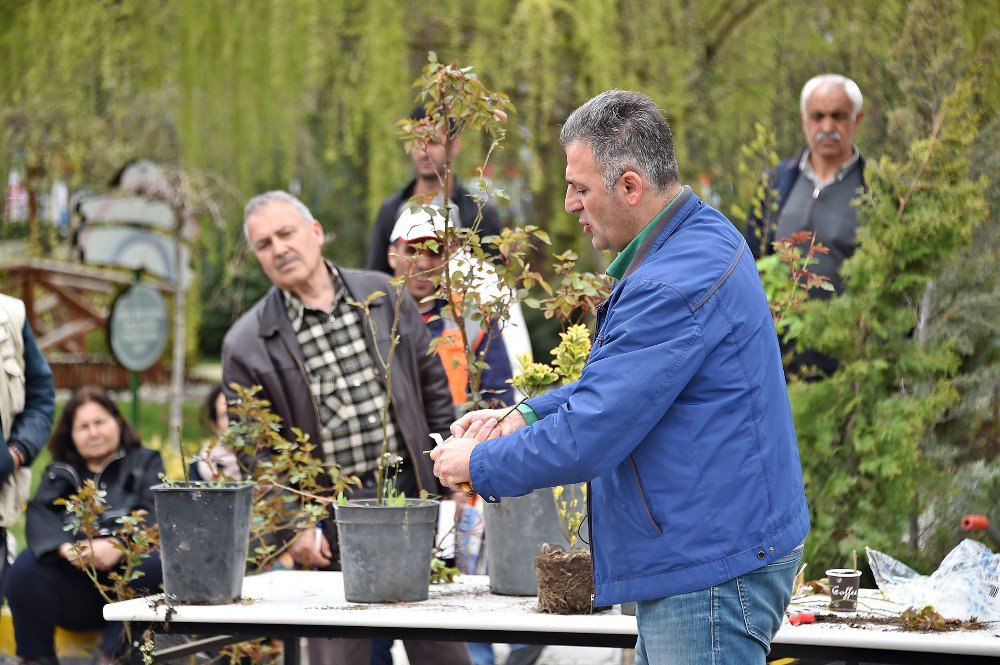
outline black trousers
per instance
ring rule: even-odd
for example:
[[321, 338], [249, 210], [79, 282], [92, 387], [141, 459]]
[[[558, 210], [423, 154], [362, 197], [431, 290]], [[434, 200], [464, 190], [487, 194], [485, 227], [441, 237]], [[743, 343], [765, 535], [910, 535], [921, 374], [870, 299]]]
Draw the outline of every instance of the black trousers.
[[[106, 601], [85, 573], [61, 558], [50, 563], [38, 561], [29, 549], [25, 549], [7, 571], [4, 588], [12, 615], [18, 656], [32, 659], [55, 656], [54, 641], [55, 627], [59, 626], [72, 630], [103, 630], [101, 649], [108, 652], [121, 651], [123, 625], [119, 622], [105, 622], [102, 614]], [[154, 554], [139, 567], [144, 574], [128, 585], [143, 594], [157, 593], [163, 576], [158, 554]], [[105, 575], [102, 581], [108, 583]]]
[[8, 552], [7, 541], [7, 529], [0, 527], [0, 605], [2, 605], [4, 598], [4, 582], [6, 571], [9, 567], [7, 561]]

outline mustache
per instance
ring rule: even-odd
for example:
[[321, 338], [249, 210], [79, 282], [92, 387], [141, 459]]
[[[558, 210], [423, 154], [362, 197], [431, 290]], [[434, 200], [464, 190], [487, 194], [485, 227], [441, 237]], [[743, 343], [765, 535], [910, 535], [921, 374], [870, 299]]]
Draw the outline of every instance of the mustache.
[[839, 132], [834, 131], [829, 133], [819, 132], [814, 135], [814, 140], [817, 142], [825, 140], [829, 140], [840, 141], [841, 137]]
[[280, 269], [289, 263], [296, 260], [300, 258], [298, 254], [292, 251], [290, 251], [276, 258], [274, 263], [276, 268]]

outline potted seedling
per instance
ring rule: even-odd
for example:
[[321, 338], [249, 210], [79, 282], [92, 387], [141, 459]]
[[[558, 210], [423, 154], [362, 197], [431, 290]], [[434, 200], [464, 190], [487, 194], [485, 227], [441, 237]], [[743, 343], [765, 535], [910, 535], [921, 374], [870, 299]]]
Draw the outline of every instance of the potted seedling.
[[336, 467], [322, 465], [306, 435], [293, 426], [293, 441], [281, 435], [281, 419], [270, 410], [270, 403], [256, 396], [257, 386], [248, 389], [232, 385], [237, 397], [230, 405], [231, 424], [220, 436], [220, 443], [235, 452], [242, 465], [242, 480], [229, 479], [221, 468], [215, 470], [213, 479], [198, 481], [167, 481], [152, 488], [159, 520], [165, 596], [169, 603], [226, 604], [239, 599], [245, 570], [260, 571], [282, 554], [285, 548], [274, 544], [276, 534], [315, 526], [327, 513], [323, 504], [334, 500], [328, 493], [341, 494], [358, 485], [357, 478], [343, 476]]
[[[468, 399], [462, 410], [500, 406], [494, 396], [481, 389], [487, 351], [510, 322], [512, 310], [518, 303], [541, 310], [546, 318], [555, 318], [567, 325], [574, 317], [592, 313], [610, 291], [606, 276], [575, 271], [577, 257], [571, 250], [556, 257], [553, 273], [559, 282], [552, 284], [532, 266], [539, 247], [550, 244], [546, 231], [533, 226], [503, 229], [498, 235], [483, 237], [479, 232], [483, 200], [479, 199], [479, 211], [472, 223], [460, 228], [453, 217], [455, 210], [449, 205], [444, 206], [445, 234], [434, 248], [445, 255], [437, 293], [431, 296], [447, 303], [440, 315], [451, 320], [461, 336], [462, 363], [468, 374]], [[489, 159], [505, 136], [506, 110], [511, 109], [504, 95], [483, 89], [466, 68], [440, 66], [433, 58], [421, 83], [421, 100], [425, 102], [425, 117], [420, 121], [400, 121], [401, 133], [409, 149], [425, 148], [427, 141], [444, 138], [445, 158], [441, 179], [442, 191], [450, 191], [452, 144], [461, 132], [474, 127], [493, 138], [485, 159]], [[559, 539], [560, 531], [550, 488], [484, 506], [485, 544], [492, 592], [513, 595], [533, 595], [538, 591], [533, 560], [543, 542]], [[464, 324], [470, 316], [479, 321], [481, 343], [475, 345]], [[486, 196], [506, 196], [481, 178], [478, 189]], [[513, 383], [524, 395], [530, 395], [527, 382]], [[523, 368], [531, 363], [530, 355], [517, 358]], [[445, 341], [440, 337], [431, 343], [434, 350]], [[427, 205], [426, 201], [412, 201], [413, 206]]]
[[[395, 477], [403, 458], [388, 451], [389, 440], [387, 427], [392, 401], [386, 398], [381, 415], [382, 429], [382, 447], [376, 469], [376, 498], [349, 500], [342, 496], [334, 506], [337, 526], [346, 600], [354, 602], [420, 601], [428, 598], [431, 573], [431, 563], [439, 505], [438, 500], [429, 496], [405, 497], [395, 486]], [[394, 292], [392, 326], [389, 332], [389, 346], [386, 354], [376, 351], [382, 374], [386, 395], [392, 395], [392, 365], [399, 340], [398, 325], [403, 298], [409, 297], [403, 290], [403, 280], [392, 281]], [[371, 305], [377, 300], [386, 297], [385, 292], [374, 292], [363, 302], [351, 301], [352, 305], [361, 308], [373, 338], [377, 339], [380, 333], [370, 312]]]
[[[523, 496], [506, 498], [501, 502], [485, 506], [486, 544], [491, 590], [495, 593], [506, 595], [534, 595], [539, 592], [535, 561], [540, 549], [545, 543], [558, 542], [563, 536], [553, 488], [542, 488]], [[577, 379], [590, 350], [589, 330], [584, 326], [576, 323], [560, 334], [560, 344], [551, 352], [554, 357], [552, 364], [534, 362], [527, 357], [521, 359], [522, 370], [513, 378], [513, 385], [528, 398], [536, 396], [561, 382], [568, 382]], [[503, 538], [490, 538], [489, 533], [506, 534]]]
[[[553, 516], [554, 529], [548, 533], [537, 531], [529, 538], [524, 538], [515, 555], [531, 562], [531, 582], [537, 591], [540, 611], [563, 614], [590, 612], [594, 583], [589, 551], [576, 547], [585, 512], [587, 485], [557, 487], [534, 492], [538, 497], [532, 505], [534, 510], [544, 510]], [[560, 336], [560, 342], [551, 353], [554, 357], [550, 364], [524, 361], [522, 372], [515, 377], [514, 384], [530, 398], [561, 382], [570, 382], [579, 378], [590, 351], [590, 333], [585, 325], [576, 324], [568, 327]], [[513, 501], [506, 499], [487, 513], [487, 528], [516, 528], [508, 521], [520, 511], [519, 498]], [[510, 550], [501, 543], [489, 550], [492, 564], [494, 551]], [[567, 549], [557, 544], [560, 539], [566, 540]], [[491, 541], [487, 538], [488, 549]]]
[[[140, 513], [117, 518], [116, 543], [125, 554], [121, 570], [110, 573], [110, 585], [101, 584], [96, 569], [85, 570], [108, 603], [132, 598], [135, 592], [126, 585], [140, 574], [138, 566], [159, 548], [167, 604], [223, 604], [239, 599], [244, 573], [263, 570], [282, 554], [285, 548], [274, 545], [276, 534], [315, 525], [326, 513], [325, 505], [361, 483], [355, 477], [342, 475], [336, 467], [323, 467], [311, 453], [313, 447], [304, 434], [293, 428], [294, 441], [281, 437], [281, 419], [271, 412], [269, 402], [256, 397], [257, 387], [246, 389], [233, 385], [238, 398], [230, 404], [231, 423], [219, 442], [240, 454], [242, 480], [233, 480], [219, 466], [206, 481], [168, 480], [153, 488], [158, 524], [148, 525]], [[98, 532], [106, 508], [102, 493], [89, 481], [64, 503], [75, 533], [81, 533], [89, 538]], [[269, 648], [247, 642], [226, 648], [234, 663], [242, 656]], [[138, 648], [146, 655], [153, 649], [150, 636]], [[256, 460], [253, 475], [249, 472], [248, 460]]]
[[[472, 224], [460, 229], [453, 221], [454, 209], [445, 207], [445, 233], [439, 248], [446, 255], [437, 293], [432, 296], [447, 303], [440, 316], [450, 318], [461, 335], [462, 361], [468, 373], [468, 398], [463, 410], [500, 406], [494, 396], [481, 389], [487, 351], [510, 322], [513, 309], [519, 304], [541, 310], [546, 318], [555, 318], [566, 325], [575, 317], [596, 311], [596, 306], [610, 291], [606, 276], [575, 271], [577, 257], [571, 250], [555, 257], [552, 285], [533, 265], [540, 246], [549, 245], [548, 233], [534, 226], [503, 229], [498, 235], [483, 237], [479, 232], [483, 202], [479, 199], [479, 212]], [[493, 155], [505, 135], [506, 110], [510, 109], [505, 96], [480, 88], [467, 69], [440, 66], [432, 61], [421, 84], [426, 113], [423, 121], [401, 121], [401, 133], [410, 149], [425, 147], [426, 140], [444, 136], [445, 146], [445, 167], [440, 175], [442, 191], [451, 191], [451, 145], [460, 132], [474, 127], [493, 138], [485, 159]], [[496, 594], [533, 595], [538, 591], [533, 560], [543, 542], [559, 539], [560, 531], [550, 488], [484, 506], [485, 542], [491, 589]], [[476, 346], [463, 324], [470, 316], [479, 321], [481, 342]], [[480, 178], [479, 189], [484, 195], [504, 198], [505, 194]], [[526, 396], [531, 395], [524, 381], [513, 385]], [[517, 358], [522, 368], [530, 364], [530, 356]], [[432, 344], [435, 351], [444, 338], [438, 338]]]
[[[129, 562], [139, 563], [159, 546], [167, 603], [225, 604], [239, 599], [244, 573], [263, 570], [286, 550], [274, 544], [276, 534], [314, 526], [326, 515], [325, 505], [359, 484], [357, 478], [342, 475], [336, 467], [324, 467], [312, 453], [313, 446], [302, 432], [292, 427], [293, 441], [281, 436], [281, 419], [270, 411], [270, 403], [257, 397], [258, 387], [246, 389], [233, 385], [237, 398], [230, 405], [231, 423], [221, 437], [221, 443], [237, 453], [241, 461], [255, 460], [252, 472], [249, 464], [242, 464], [242, 481], [227, 477], [220, 467], [208, 481], [166, 480], [153, 488], [159, 533], [143, 524], [141, 514], [119, 518], [123, 535], [119, 540]], [[66, 502], [67, 510], [74, 519], [74, 529], [85, 534], [96, 528], [104, 503], [100, 492], [86, 488]], [[126, 589], [109, 589], [115, 600], [128, 598]]]
[[[358, 602], [412, 601], [427, 599], [432, 565], [432, 556], [439, 504], [437, 500], [428, 496], [408, 499], [397, 492], [392, 478], [400, 460], [388, 450], [387, 420], [391, 417], [391, 403], [387, 399], [382, 412], [383, 433], [381, 453], [376, 471], [376, 498], [367, 500], [342, 500], [335, 506], [346, 598]], [[420, 100], [428, 111], [424, 119], [400, 121], [400, 131], [409, 148], [438, 141], [443, 134], [449, 162], [442, 174], [442, 191], [450, 191], [452, 141], [458, 135], [447, 129], [452, 120], [462, 129], [480, 130], [495, 137], [502, 133], [501, 122], [510, 104], [505, 95], [488, 90], [468, 68], [441, 64], [432, 52], [418, 84]], [[404, 291], [405, 277], [397, 277], [392, 282], [393, 294], [377, 292], [354, 304], [361, 309], [375, 339], [387, 332], [375, 330], [369, 307], [377, 300], [385, 297], [393, 309], [388, 350], [378, 355], [387, 396], [392, 394], [392, 365], [399, 340], [398, 327], [401, 303], [410, 295]], [[446, 233], [442, 239], [449, 253], [456, 246], [469, 246], [465, 240], [476, 235], [481, 215], [461, 235], [457, 232], [450, 206], [445, 205]], [[450, 284], [453, 265], [448, 254], [444, 278], [439, 281]], [[450, 309], [444, 315], [459, 317], [462, 312]], [[477, 368], [474, 357], [468, 364], [473, 371]], [[464, 305], [474, 306], [471, 298]]]

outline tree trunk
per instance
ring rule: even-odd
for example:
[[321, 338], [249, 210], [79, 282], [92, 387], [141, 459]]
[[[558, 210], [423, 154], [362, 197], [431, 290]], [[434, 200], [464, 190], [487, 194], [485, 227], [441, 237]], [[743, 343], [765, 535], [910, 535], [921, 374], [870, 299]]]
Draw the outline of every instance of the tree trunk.
[[175, 269], [174, 292], [174, 319], [173, 350], [171, 372], [171, 384], [169, 394], [169, 413], [168, 424], [170, 432], [169, 439], [177, 451], [181, 451], [182, 408], [185, 368], [185, 293], [183, 281], [182, 246], [183, 212], [175, 208], [176, 223], [174, 237], [174, 265]]

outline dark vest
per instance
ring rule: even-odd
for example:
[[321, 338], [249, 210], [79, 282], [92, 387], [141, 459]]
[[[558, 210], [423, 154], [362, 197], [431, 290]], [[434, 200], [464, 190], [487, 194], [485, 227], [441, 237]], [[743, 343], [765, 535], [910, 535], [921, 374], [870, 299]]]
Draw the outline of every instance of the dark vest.
[[[857, 198], [863, 185], [862, 170], [858, 161], [841, 179], [820, 190], [803, 174], [797, 178], [782, 207], [778, 221], [775, 237], [779, 239], [801, 231], [815, 232], [817, 241], [829, 248], [829, 254], [816, 254], [817, 261], [808, 268], [813, 272], [828, 277], [838, 295], [844, 288], [839, 274], [842, 263], [853, 254], [856, 247], [857, 209], [851, 202]], [[828, 297], [830, 292], [816, 289], [810, 295], [814, 297]]]

